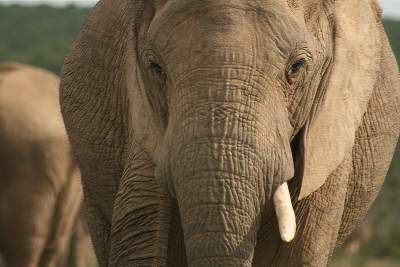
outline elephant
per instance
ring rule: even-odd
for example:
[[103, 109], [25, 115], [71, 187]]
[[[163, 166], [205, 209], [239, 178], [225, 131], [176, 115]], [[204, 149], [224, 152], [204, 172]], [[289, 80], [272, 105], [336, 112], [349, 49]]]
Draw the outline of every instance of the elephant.
[[257, 0], [253, 1], [241, 0], [101, 0], [93, 9], [64, 63], [60, 88], [61, 109], [74, 155], [81, 169], [89, 229], [100, 266], [327, 266], [334, 251], [363, 219], [378, 194], [391, 161], [400, 132], [400, 94], [398, 68], [381, 22], [382, 11], [377, 0]]
[[77, 220], [82, 201], [82, 190], [79, 167], [73, 157], [61, 114], [59, 102], [59, 77], [49, 72], [38, 68], [16, 63], [5, 63], [0, 65], [0, 251], [7, 267], [45, 267], [58, 266], [67, 248], [73, 229], [74, 222]]
[[75, 220], [72, 232], [68, 243], [67, 248], [58, 264], [59, 267], [93, 267], [97, 266], [96, 258], [95, 257], [93, 247], [88, 230], [83, 206], [82, 205], [79, 213]]

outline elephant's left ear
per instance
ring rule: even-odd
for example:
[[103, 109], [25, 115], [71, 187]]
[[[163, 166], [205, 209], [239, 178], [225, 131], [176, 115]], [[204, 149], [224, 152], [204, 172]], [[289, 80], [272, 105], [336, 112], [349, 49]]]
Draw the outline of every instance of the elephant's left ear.
[[305, 128], [302, 143], [302, 166], [303, 176], [299, 199], [303, 199], [322, 186], [328, 177], [343, 161], [345, 157], [352, 149], [354, 145], [356, 132], [366, 111], [368, 102], [373, 90], [378, 70], [380, 39], [376, 19], [376, 12], [368, 0], [351, 1], [345, 0], [335, 0], [336, 28], [334, 39], [334, 60], [327, 87], [322, 100], [314, 110]]

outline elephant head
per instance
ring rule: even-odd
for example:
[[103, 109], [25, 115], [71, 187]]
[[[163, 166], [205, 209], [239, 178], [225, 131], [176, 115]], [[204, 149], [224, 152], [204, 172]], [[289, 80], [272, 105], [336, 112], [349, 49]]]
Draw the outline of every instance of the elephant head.
[[[139, 186], [127, 190], [124, 183], [128, 173], [145, 167], [146, 172], [137, 171], [142, 176], [150, 177], [152, 185], [167, 198], [176, 199], [183, 232], [187, 263], [192, 266], [250, 266], [263, 215], [272, 206], [276, 210], [281, 238], [288, 242], [294, 237], [296, 224], [287, 183], [291, 179], [299, 181], [291, 190], [292, 198], [304, 199], [323, 185], [327, 178], [347, 157], [354, 146], [356, 132], [367, 109], [379, 68], [380, 33], [377, 27], [377, 11], [374, 1], [315, 0], [293, 1], [147, 0], [103, 0], [95, 8], [64, 66], [61, 102], [66, 125], [82, 170], [87, 202], [101, 212], [110, 229], [118, 221], [115, 214], [128, 207], [127, 200]], [[144, 218], [125, 211], [122, 228], [127, 227], [130, 216], [140, 221]], [[113, 201], [116, 194], [125, 200], [116, 205]], [[166, 208], [165, 217], [173, 216]], [[99, 242], [107, 243], [108, 237]]]

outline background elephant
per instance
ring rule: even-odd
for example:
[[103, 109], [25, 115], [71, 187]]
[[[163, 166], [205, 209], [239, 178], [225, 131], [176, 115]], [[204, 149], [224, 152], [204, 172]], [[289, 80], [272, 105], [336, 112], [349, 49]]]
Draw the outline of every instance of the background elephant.
[[[59, 266], [72, 232], [74, 223], [77, 219], [82, 200], [82, 193], [79, 170], [71, 156], [70, 147], [59, 108], [59, 78], [47, 71], [24, 65], [12, 64], [0, 64], [0, 250], [7, 267], [32, 267]], [[90, 245], [86, 239], [86, 246]]]
[[75, 220], [71, 235], [68, 244], [68, 246], [63, 255], [58, 266], [63, 267], [96, 267], [97, 263], [89, 233], [83, 207], [81, 207], [78, 215]]
[[[334, 250], [363, 218], [378, 193], [390, 163], [400, 131], [398, 69], [380, 20], [381, 12], [377, 2], [372, 0], [348, 1], [339, 0], [269, 1], [202, 1], [188, 0], [154, 1], [102, 0], [94, 9], [65, 63], [61, 84], [61, 104], [66, 127], [82, 171], [85, 199], [89, 214], [89, 226], [101, 266], [326, 266]], [[296, 236], [292, 239], [294, 225], [292, 205], [285, 187], [288, 180], [297, 223]]]

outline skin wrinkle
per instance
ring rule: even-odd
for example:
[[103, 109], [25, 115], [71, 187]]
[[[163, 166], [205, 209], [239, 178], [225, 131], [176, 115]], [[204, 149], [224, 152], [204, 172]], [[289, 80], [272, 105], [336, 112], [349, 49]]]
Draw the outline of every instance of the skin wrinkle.
[[[251, 71], [257, 73], [263, 81], [267, 81], [271, 79], [271, 77], [264, 74], [267, 73], [271, 74], [274, 76], [278, 76], [279, 68], [273, 65], [266, 61], [261, 61], [257, 59], [257, 63], [255, 67], [249, 66], [248, 62], [241, 62], [239, 59], [237, 63], [231, 58], [225, 62], [215, 62], [208, 66], [203, 64], [201, 67], [197, 67], [190, 70], [186, 70], [181, 76], [173, 77], [175, 88], [173, 90], [177, 90], [182, 87], [181, 83], [189, 80], [188, 78], [198, 72], [205, 71], [212, 69], [217, 69], [217, 67], [223, 67], [227, 68], [232, 71], [233, 69]], [[239, 50], [241, 52], [230, 53], [230, 55], [234, 55], [236, 57], [249, 57], [254, 58], [254, 56], [247, 53], [243, 52]], [[223, 47], [218, 47], [218, 49], [226, 49]], [[206, 53], [205, 57], [209, 56]], [[221, 63], [221, 66], [216, 65]], [[229, 56], [224, 56], [227, 58]], [[259, 70], [262, 69], [262, 71]]]
[[[178, 195], [178, 199], [181, 199], [179, 197]], [[185, 176], [184, 174], [183, 176]], [[182, 199], [181, 201], [183, 201]]]
[[[182, 112], [184, 114], [187, 112]], [[245, 112], [244, 114], [246, 114]]]
[[[93, 213], [92, 226], [106, 240], [97, 243], [97, 252], [105, 260], [108, 256], [108, 226], [97, 225], [111, 220], [106, 207], [111, 204], [120, 222], [113, 221], [113, 231], [123, 236], [121, 246], [128, 246], [129, 250], [120, 249], [119, 245], [112, 246], [114, 261], [143, 265], [153, 260], [160, 266], [214, 266], [252, 266], [251, 257], [255, 266], [265, 266], [267, 262], [275, 266], [325, 266], [335, 246], [341, 211], [344, 206], [350, 210], [342, 220], [348, 220], [354, 207], [343, 203], [345, 187], [339, 182], [349, 178], [344, 174], [350, 167], [333, 174], [323, 187], [303, 202], [296, 201], [300, 185], [296, 179], [290, 183], [292, 199], [295, 204], [300, 236], [291, 244], [281, 245], [272, 209], [260, 218], [274, 185], [278, 185], [291, 162], [289, 141], [319, 106], [324, 96], [325, 82], [330, 75], [333, 51], [333, 2], [310, 0], [297, 3], [303, 8], [290, 9], [279, 1], [251, 1], [235, 0], [231, 3], [216, 1], [168, 1], [164, 6], [158, 4], [154, 19], [147, 2], [102, 0], [88, 27], [95, 30], [82, 33], [74, 60], [68, 61], [66, 73], [63, 92], [70, 105], [63, 106], [67, 124], [76, 144], [92, 147], [91, 155], [77, 153], [86, 170], [86, 194]], [[133, 198], [126, 182], [119, 179], [134, 179], [126, 172], [130, 167], [134, 171], [144, 168], [146, 164], [133, 167], [126, 155], [130, 151], [126, 127], [130, 119], [127, 115], [126, 83], [124, 79], [127, 59], [132, 61], [137, 83], [147, 71], [149, 53], [139, 53], [149, 47], [157, 54], [156, 61], [167, 75], [166, 97], [157, 86], [144, 79], [142, 88], [128, 87], [131, 89], [149, 93], [153, 107], [148, 109], [144, 93], [128, 98], [135, 111], [141, 110], [143, 116], [162, 117], [163, 109], [168, 109], [166, 130], [154, 135], [149, 118], [135, 118], [132, 127], [149, 140], [163, 137], [163, 144], [147, 153], [159, 153], [165, 148], [182, 147], [151, 159], [158, 163], [168, 157], [176, 166], [166, 166], [163, 178], [170, 179], [176, 188], [179, 205], [173, 204], [168, 222], [163, 221], [159, 226], [161, 230], [145, 231], [150, 237], [142, 239], [149, 243], [139, 246], [140, 241], [129, 230], [137, 215], [137, 225], [145, 226], [147, 221], [157, 221], [150, 215], [158, 212], [152, 205], [136, 206], [141, 213], [129, 212], [129, 201], [139, 201], [141, 197]], [[284, 73], [293, 46], [304, 38], [315, 63], [309, 75], [312, 81], [306, 90], [295, 90], [288, 112], [284, 92], [291, 89], [285, 86]], [[206, 232], [207, 225], [196, 225], [196, 218], [213, 219], [212, 214], [219, 214], [217, 224], [220, 229], [247, 227], [243, 239], [256, 246], [254, 251], [243, 246], [236, 236], [219, 236], [214, 233], [205, 239], [205, 245], [195, 240], [185, 250], [184, 237], [179, 223], [184, 222], [185, 238], [190, 224], [197, 228], [191, 236]], [[252, 211], [239, 226], [235, 219], [240, 213], [209, 207], [198, 210], [212, 215], [199, 216], [189, 202], [202, 206], [208, 198], [190, 199], [191, 195], [209, 190], [215, 199], [237, 210]], [[114, 204], [114, 199], [101, 192], [107, 183], [115, 193], [120, 186], [121, 203]], [[125, 54], [126, 45], [138, 50], [138, 63]], [[168, 106], [155, 110], [163, 98], [167, 98]], [[151, 193], [146, 185], [142, 191], [143, 196], [151, 199]], [[214, 140], [189, 144], [195, 137]], [[233, 151], [225, 142], [232, 138], [230, 146], [247, 145]], [[151, 176], [141, 177], [144, 185], [152, 183]], [[216, 250], [231, 255], [224, 257], [212, 255]], [[387, 169], [387, 161], [371, 167]], [[146, 248], [143, 253], [129, 253], [136, 248]], [[168, 240], [157, 242], [158, 235], [168, 236]], [[251, 43], [251, 47], [240, 43], [240, 37]], [[241, 190], [256, 189], [243, 197]], [[141, 133], [140, 123], [146, 123], [146, 130]], [[326, 243], [319, 237], [330, 233]], [[251, 209], [244, 209], [248, 202], [253, 202]], [[134, 36], [128, 34], [133, 22]], [[80, 50], [90, 52], [89, 60]], [[335, 226], [325, 228], [324, 220]], [[238, 253], [246, 258], [244, 262], [237, 258]], [[155, 212], [143, 212], [146, 206]], [[218, 55], [211, 50], [225, 50]], [[86, 150], [75, 144], [75, 150]], [[98, 98], [110, 98], [105, 103]], [[81, 130], [89, 132], [80, 137]], [[101, 42], [103, 34], [108, 42]], [[180, 185], [188, 191], [180, 192]], [[276, 149], [284, 146], [285, 152]], [[381, 172], [370, 175], [383, 176]], [[139, 69], [143, 75], [136, 75]], [[118, 242], [115, 235], [112, 242]], [[233, 81], [234, 76], [242, 77]], [[94, 63], [90, 69], [88, 63]]]
[[[243, 201], [244, 196], [243, 198], [242, 196], [242, 199], [235, 201], [235, 204], [238, 205], [245, 203], [252, 204], [254, 204], [252, 199], [248, 198], [247, 197], [247, 201]], [[222, 179], [218, 179], [214, 181], [217, 182], [215, 183], [220, 182], [222, 183], [223, 181]], [[253, 190], [245, 190], [244, 192], [252, 191]], [[211, 204], [211, 202], [208, 202], [208, 201], [212, 201], [211, 200], [207, 200], [207, 202], [207, 203]], [[223, 198], [226, 200], [227, 197], [220, 197]], [[248, 188], [244, 188], [247, 189], [252, 187], [246, 187]], [[253, 191], [253, 195], [254, 194], [257, 194], [255, 193]], [[201, 205], [201, 203], [198, 204]], [[206, 190], [209, 191], [211, 190]], [[252, 192], [248, 192], [251, 193], [252, 193]], [[216, 199], [215, 201], [217, 201]], [[226, 202], [225, 200], [224, 202]], [[233, 203], [232, 205], [234, 205]], [[204, 179], [203, 180], [204, 182]], [[215, 199], [215, 196], [214, 197]]]
[[[82, 166], [82, 174], [86, 177], [109, 177], [112, 179], [104, 179], [104, 186], [100, 186], [101, 182], [97, 179], [88, 179], [84, 180], [84, 189], [88, 204], [90, 214], [89, 217], [89, 223], [96, 248], [96, 252], [99, 257], [100, 264], [106, 265], [108, 250], [107, 245], [109, 242], [109, 232], [111, 218], [110, 217], [113, 201], [108, 201], [102, 202], [97, 196], [102, 195], [103, 197], [109, 195], [115, 195], [111, 193], [102, 190], [107, 189], [112, 192], [116, 190], [116, 186], [112, 186], [113, 179], [119, 176], [118, 172], [114, 166], [119, 160], [109, 158], [122, 153], [113, 151], [123, 150], [117, 139], [123, 141], [126, 139], [123, 134], [117, 132], [118, 126], [104, 127], [97, 128], [90, 127], [91, 123], [87, 123], [85, 126], [74, 130], [79, 132], [78, 137], [82, 143], [89, 139], [92, 145], [96, 145], [98, 153], [93, 154], [95, 158], [104, 164], [106, 171], [97, 175], [88, 170], [93, 170], [90, 163], [82, 158], [79, 153], [75, 142], [75, 153]], [[64, 77], [65, 86], [75, 86], [79, 88], [86, 85], [87, 81], [96, 81], [96, 83], [102, 80], [108, 80], [107, 78], [99, 79], [98, 74], [101, 74], [103, 69], [106, 65], [115, 71], [119, 69], [116, 67], [112, 68], [112, 65], [103, 64], [101, 63], [96, 67], [95, 61], [90, 60], [93, 69], [91, 70], [86, 67], [77, 68], [83, 70], [81, 77], [77, 72], [72, 71], [75, 63], [67, 60], [66, 65], [69, 64], [71, 71], [65, 71], [71, 75]], [[88, 103], [94, 103], [90, 101], [92, 98], [89, 93], [92, 92], [83, 90], [78, 93], [80, 101], [76, 101], [71, 94], [71, 106], [75, 106], [76, 113], [80, 110], [85, 110], [86, 114], [90, 114], [93, 110]], [[112, 129], [114, 133], [108, 136], [114, 136], [114, 141], [104, 142], [94, 142], [91, 140], [106, 140], [102, 138], [90, 138], [89, 133], [93, 133], [97, 136], [104, 134], [99, 131], [92, 132], [97, 129], [104, 129], [108, 130]], [[80, 35], [87, 40], [102, 40], [97, 37], [98, 31], [85, 31]], [[97, 56], [96, 52], [93, 48], [88, 50], [84, 48], [91, 42], [87, 41], [77, 45], [79, 49], [81, 46], [83, 50], [89, 52], [85, 55]], [[75, 119], [77, 119], [81, 122], [87, 119], [92, 122], [98, 121], [98, 115], [91, 118], [82, 116], [77, 115]], [[117, 49], [112, 49], [115, 55], [122, 55], [125, 53], [119, 53]], [[126, 116], [122, 113], [121, 115], [115, 116], [115, 118], [123, 118]], [[103, 125], [107, 116], [101, 116]], [[111, 119], [113, 123], [119, 124], [119, 120]], [[114, 148], [110, 148], [104, 144], [113, 144]], [[75, 124], [67, 119], [66, 119], [66, 124]], [[115, 37], [109, 39], [114, 45]], [[96, 74], [96, 77], [90, 77], [89, 73]], [[101, 10], [103, 3], [98, 5], [98, 9]], [[119, 15], [126, 14], [126, 11], [119, 13]], [[123, 20], [124, 16], [118, 16]], [[102, 47], [108, 47], [107, 43]], [[89, 24], [87, 28], [92, 28]], [[93, 28], [97, 28], [97, 25], [93, 26]], [[118, 62], [123, 62], [123, 60], [118, 60]], [[88, 100], [84, 101], [86, 96]], [[106, 101], [111, 98], [105, 98]], [[91, 193], [92, 190], [97, 193]], [[98, 169], [98, 165], [94, 168]], [[112, 61], [107, 62], [112, 64]], [[98, 92], [105, 92], [100, 90]], [[66, 112], [66, 105], [64, 111]], [[103, 243], [103, 247], [98, 247], [102, 245]], [[114, 113], [108, 113], [111, 115]], [[107, 158], [106, 155], [110, 156]]]
[[[394, 88], [387, 86], [387, 79], [393, 71], [388, 69], [380, 74], [380, 76], [376, 83], [373, 97], [369, 104], [369, 111], [365, 114], [363, 122], [357, 134], [358, 143], [353, 150], [353, 157], [355, 161], [353, 164], [352, 176], [359, 179], [349, 179], [349, 193], [346, 197], [346, 203], [348, 203], [343, 215], [341, 228], [339, 232], [341, 237], [338, 241], [340, 244], [349, 235], [359, 220], [355, 220], [351, 215], [355, 209], [359, 214], [359, 217], [364, 216], [367, 210], [372, 203], [376, 196], [383, 180], [374, 181], [372, 178], [379, 175], [385, 171], [385, 166], [379, 162], [380, 158], [375, 155], [383, 155], [391, 160], [392, 152], [387, 148], [396, 136], [396, 131], [399, 127], [398, 119], [394, 120], [392, 116], [397, 116], [399, 98], [393, 92]], [[382, 50], [383, 55], [380, 63], [385, 69], [391, 64], [395, 64], [393, 56], [388, 56], [390, 49], [386, 43]], [[384, 36], [384, 30], [380, 24], [380, 31], [382, 36]], [[367, 167], [364, 169], [359, 168], [360, 164]], [[373, 169], [376, 173], [369, 174]]]
[[[313, 54], [317, 57], [313, 60], [316, 62], [320, 62], [320, 57], [327, 57], [323, 64], [319, 66], [315, 66], [316, 70], [314, 70], [314, 77], [310, 77], [310, 81], [308, 84], [308, 90], [297, 90], [293, 98], [292, 103], [288, 106], [292, 107], [289, 110], [292, 115], [291, 118], [291, 123], [297, 133], [297, 129], [300, 129], [304, 125], [306, 118], [305, 114], [310, 113], [311, 105], [302, 104], [302, 99], [306, 104], [308, 99], [312, 99], [314, 102], [319, 103], [318, 99], [313, 99], [313, 95], [315, 95], [315, 91], [322, 92], [324, 87], [324, 82], [322, 81], [319, 86], [317, 82], [322, 80], [319, 77], [324, 75], [330, 65], [330, 60], [331, 50], [322, 49], [325, 43], [324, 40], [318, 37], [324, 32], [330, 32], [330, 26], [326, 29], [322, 29], [322, 25], [325, 25], [324, 23], [317, 23], [313, 25], [321, 25], [316, 31], [311, 31], [315, 33], [314, 36], [320, 41], [316, 43], [321, 45], [315, 49], [318, 52]], [[299, 107], [303, 107], [304, 110], [299, 109]], [[308, 93], [310, 98], [306, 98]], [[312, 103], [312, 100], [307, 102]]]
[[[176, 148], [178, 149], [182, 149], [183, 148], [179, 148], [185, 144], [186, 143], [182, 143], [178, 145], [180, 146]], [[210, 137], [212, 136], [204, 136], [203, 134], [203, 138]], [[269, 139], [264, 138], [262, 140], [266, 141]], [[196, 114], [200, 114], [197, 112], [193, 113]], [[184, 121], [180, 122], [183, 124], [184, 124]], [[244, 139], [243, 142], [246, 142]], [[239, 138], [238, 143], [240, 140]], [[186, 114], [188, 114], [187, 111]], [[273, 145], [273, 143], [270, 144]], [[243, 125], [245, 125], [244, 123]], [[247, 131], [249, 131], [248, 129]]]
[[[157, 36], [159, 34], [154, 34]], [[164, 43], [162, 42], [157, 42], [160, 43]], [[156, 42], [155, 40], [154, 42]]]
[[[337, 212], [340, 214], [340, 204], [336, 201], [323, 201], [324, 198], [329, 199], [325, 190], [321, 190], [322, 192], [314, 195], [317, 197], [323, 197], [318, 201], [312, 199], [308, 200], [304, 203], [298, 202], [295, 201], [294, 206], [297, 214], [306, 214], [310, 212], [314, 209], [318, 211], [324, 211], [322, 212], [313, 212], [319, 216], [315, 217], [303, 217], [307, 221], [302, 223], [301, 220], [303, 218], [298, 218], [298, 224], [307, 227], [301, 230], [302, 234], [302, 238], [288, 244], [282, 244], [275, 258], [280, 259], [276, 262], [277, 266], [283, 266], [286, 264], [290, 265], [298, 261], [299, 253], [302, 253], [303, 264], [314, 266], [319, 266], [319, 262], [324, 262], [330, 257], [326, 253], [322, 254], [318, 254], [318, 260], [317, 260], [315, 251], [323, 251], [325, 247], [331, 247], [335, 244], [327, 245], [322, 245], [325, 240], [330, 240], [330, 242], [334, 242], [335, 228], [332, 224], [328, 229], [326, 223], [323, 223], [324, 219], [329, 221], [329, 217], [334, 218], [337, 216], [332, 207], [332, 205], [338, 206]], [[340, 179], [346, 179], [347, 175], [342, 175], [341, 171], [345, 171], [346, 167], [342, 167], [337, 174], [331, 176], [328, 181], [323, 187], [328, 187], [328, 191], [330, 195], [337, 193], [330, 188], [335, 188], [341, 183]], [[318, 232], [317, 236], [324, 236], [317, 231], [328, 232], [330, 228], [331, 238], [321, 239], [317, 242], [308, 242], [307, 239], [313, 236], [315, 231]], [[303, 244], [303, 251], [297, 251], [296, 247], [300, 247], [299, 243]], [[284, 255], [290, 253], [292, 258], [288, 260]], [[320, 203], [326, 207], [319, 207], [314, 204]], [[307, 209], [308, 212], [304, 210], [301, 212], [297, 209]], [[336, 197], [340, 199], [340, 196]]]
[[[202, 170], [200, 169], [197, 170], [192, 172], [193, 173], [188, 173], [188, 175], [192, 175], [191, 176], [195, 174], [201, 173]], [[245, 158], [249, 158], [249, 157], [254, 159], [254, 156], [250, 157], [250, 154], [247, 154], [243, 153], [244, 157]], [[200, 144], [190, 143], [191, 146], [193, 146], [193, 148], [198, 148], [198, 145]], [[254, 149], [249, 149], [246, 151], [257, 151]], [[211, 168], [205, 168], [210, 171], [214, 169]], [[261, 159], [264, 158], [260, 156], [257, 158]], [[197, 149], [193, 149], [192, 151], [198, 151]], [[260, 167], [260, 171], [263, 171], [262, 167], [261, 169]], [[253, 152], [253, 155], [256, 155], [255, 152]], [[279, 180], [278, 182], [275, 184], [279, 184]], [[276, 153], [272, 153], [270, 154], [274, 154]], [[183, 151], [180, 152], [183, 153]], [[181, 148], [180, 150], [182, 150]], [[189, 152], [188, 154], [190, 154]], [[218, 170], [220, 170], [219, 168]]]
[[[168, 202], [168, 197], [162, 194], [158, 185], [154, 183], [154, 164], [149, 164], [148, 155], [142, 150], [137, 150], [137, 146], [133, 145], [136, 149], [127, 162], [127, 167], [123, 176], [126, 180], [122, 180], [121, 188], [125, 191], [119, 191], [118, 194], [122, 193], [121, 198], [130, 198], [132, 201], [129, 206], [129, 200], [125, 199], [119, 202], [123, 206], [128, 205], [132, 210], [130, 211], [125, 209], [126, 213], [122, 218], [120, 213], [113, 218], [113, 235], [119, 234], [123, 236], [117, 239], [121, 245], [117, 246], [113, 245], [115, 253], [124, 252], [129, 256], [128, 262], [135, 260], [136, 263], [146, 264], [150, 263], [158, 265], [164, 265], [167, 260], [166, 248], [162, 245], [166, 243], [168, 229], [162, 234], [160, 234], [160, 228], [164, 224], [160, 224], [160, 220], [168, 224], [168, 210], [171, 206]], [[142, 244], [149, 244], [155, 237], [158, 247], [151, 253], [152, 246], [143, 246]], [[147, 257], [140, 256], [136, 258], [128, 255], [143, 255], [147, 249], [151, 249], [147, 253]], [[126, 245], [130, 243], [129, 247], [133, 248], [136, 253], [129, 252]], [[125, 256], [118, 255], [114, 255], [114, 259], [123, 259]], [[134, 188], [137, 196], [130, 194], [132, 189], [129, 188]], [[159, 212], [160, 206], [164, 206], [163, 215]], [[113, 262], [114, 266], [120, 266], [121, 262]], [[117, 202], [115, 209], [121, 209]], [[125, 227], [125, 229], [118, 229], [118, 227]], [[159, 198], [155, 200], [155, 195]], [[143, 250], [143, 254], [138, 252]], [[141, 201], [135, 201], [136, 199]]]
[[[226, 231], [223, 233], [229, 235], [234, 235], [242, 238], [246, 235], [247, 231], [245, 228], [249, 225], [245, 225], [245, 227], [229, 227], [225, 225], [224, 227], [226, 227]], [[190, 241], [192, 240], [196, 241], [196, 238], [200, 237], [202, 235], [214, 233], [220, 233], [220, 231], [216, 230], [207, 230], [209, 231], [198, 232], [195, 234], [189, 237], [186, 241], [186, 245], [188, 246], [190, 245]], [[241, 216], [237, 214], [234, 215], [238, 217], [236, 218], [245, 221], [247, 216], [250, 216], [247, 214]], [[210, 204], [211, 203], [203, 203], [203, 205], [199, 205], [200, 209], [201, 207], [205, 208], [209, 208]], [[231, 212], [231, 210], [227, 209], [223, 211], [230, 212]], [[249, 244], [253, 244], [254, 243], [250, 241], [246, 242]], [[191, 221], [193, 222], [189, 222], [189, 224], [195, 222]]]

